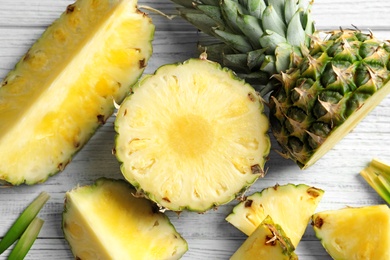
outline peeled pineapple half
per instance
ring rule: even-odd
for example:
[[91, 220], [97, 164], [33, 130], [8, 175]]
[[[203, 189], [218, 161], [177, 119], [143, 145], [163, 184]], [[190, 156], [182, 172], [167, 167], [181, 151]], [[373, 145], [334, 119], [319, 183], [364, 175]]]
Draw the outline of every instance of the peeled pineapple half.
[[235, 76], [233, 72], [208, 59], [191, 59], [182, 63], [162, 66], [152, 75], [145, 76], [134, 89], [134, 93], [125, 100], [118, 111], [115, 125], [117, 133], [115, 152], [118, 159], [121, 163], [121, 169], [125, 178], [141, 192], [161, 206], [174, 211], [189, 210], [201, 212], [230, 201], [240, 192], [264, 174], [264, 165], [270, 149], [270, 141], [267, 133], [269, 122], [263, 111], [263, 103], [253, 88]]
[[316, 236], [320, 239], [323, 246], [333, 259], [363, 260], [380, 259], [390, 259], [390, 208], [386, 205], [372, 205], [374, 206], [356, 207], [350, 207], [337, 210], [330, 210], [317, 213], [312, 216], [312, 223]]
[[33, 184], [45, 181], [50, 176], [64, 169], [76, 152], [81, 149], [95, 131], [114, 112], [114, 101], [120, 103], [128, 93], [131, 85], [135, 83], [143, 71], [152, 52], [151, 42], [154, 34], [154, 26], [148, 16], [138, 10], [136, 0], [79, 0], [67, 7], [66, 11], [51, 25], [28, 51], [1, 83], [0, 92], [0, 182], [16, 185], [24, 183]]
[[63, 231], [66, 238], [76, 259], [90, 260], [107, 259], [143, 259], [147, 260], [158, 259], [179, 259], [187, 250], [187, 243], [177, 232], [166, 215], [160, 212], [157, 206], [147, 199], [134, 197], [135, 190], [126, 181], [101, 178], [92, 185], [79, 187], [67, 192], [63, 217]]
[[281, 226], [286, 234], [290, 239], [294, 247], [297, 247], [309, 223], [311, 218], [324, 194], [323, 190], [303, 184], [296, 185], [292, 184], [285, 184], [267, 188], [259, 192], [254, 193], [235, 206], [232, 213], [227, 216], [226, 220], [247, 235], [250, 236], [267, 216], [271, 216], [275, 223]]

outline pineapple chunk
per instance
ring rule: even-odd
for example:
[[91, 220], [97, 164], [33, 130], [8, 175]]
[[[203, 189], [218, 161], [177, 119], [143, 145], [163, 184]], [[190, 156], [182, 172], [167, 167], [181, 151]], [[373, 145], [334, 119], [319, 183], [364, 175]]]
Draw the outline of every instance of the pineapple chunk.
[[66, 193], [65, 207], [63, 215], [63, 231], [66, 238], [76, 259], [161, 259], [179, 259], [187, 250], [187, 243], [176, 231], [166, 216], [149, 200], [142, 198], [137, 198], [132, 195], [136, 192], [129, 184], [122, 180], [116, 180], [101, 178], [96, 181], [94, 185], [79, 187]]
[[333, 259], [344, 259], [353, 260], [390, 259], [390, 210], [387, 205], [375, 205], [356, 208], [351, 207], [342, 209], [325, 211], [317, 213], [312, 216], [312, 223], [314, 231], [324, 247]]
[[369, 165], [360, 172], [360, 174], [375, 191], [390, 205], [390, 165], [381, 161], [377, 159], [372, 159]]
[[267, 260], [297, 260], [298, 258], [294, 252], [295, 249], [290, 240], [285, 234], [282, 228], [278, 225], [273, 222], [271, 217], [267, 216], [249, 237], [245, 241], [240, 247], [233, 255], [230, 259], [233, 260], [256, 260], [260, 259]]
[[263, 112], [263, 103], [252, 87], [236, 77], [233, 72], [205, 59], [191, 59], [183, 63], [163, 66], [153, 75], [146, 76], [134, 89], [134, 93], [125, 100], [118, 111], [115, 126], [117, 133], [115, 152], [118, 159], [122, 164], [121, 169], [126, 179], [151, 199], [163, 207], [176, 211], [187, 209], [199, 212], [203, 212], [211, 208], [228, 202], [235, 198], [238, 193], [251, 184], [259, 177], [264, 175], [264, 165], [270, 149], [270, 142], [268, 134], [269, 121]]
[[227, 216], [226, 220], [247, 235], [251, 235], [260, 223], [265, 219], [267, 215], [271, 216], [275, 223], [281, 226], [291, 240], [292, 243], [296, 248], [304, 233], [312, 215], [317, 207], [325, 191], [303, 184], [298, 185], [290, 184], [281, 186], [277, 185], [276, 186], [267, 188], [260, 192], [257, 192], [247, 197], [234, 208], [232, 213]]
[[0, 181], [16, 185], [24, 183], [33, 184], [45, 181], [50, 176], [64, 169], [76, 152], [81, 149], [95, 131], [114, 112], [114, 101], [120, 103], [130, 90], [130, 86], [135, 83], [143, 71], [152, 52], [151, 42], [154, 34], [154, 26], [149, 18], [136, 8], [137, 0], [79, 0], [67, 7], [66, 11], [50, 26], [22, 58], [13, 70], [6, 77], [0, 85]]

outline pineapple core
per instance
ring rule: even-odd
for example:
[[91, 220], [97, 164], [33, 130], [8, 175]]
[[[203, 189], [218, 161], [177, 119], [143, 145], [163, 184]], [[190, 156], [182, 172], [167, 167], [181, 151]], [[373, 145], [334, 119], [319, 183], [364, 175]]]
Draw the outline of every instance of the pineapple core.
[[168, 137], [172, 150], [176, 152], [178, 155], [182, 155], [184, 157], [189, 157], [193, 158], [197, 156], [206, 152], [211, 147], [214, 137], [214, 133], [212, 125], [199, 115], [190, 114], [174, 118], [168, 128], [167, 133]]

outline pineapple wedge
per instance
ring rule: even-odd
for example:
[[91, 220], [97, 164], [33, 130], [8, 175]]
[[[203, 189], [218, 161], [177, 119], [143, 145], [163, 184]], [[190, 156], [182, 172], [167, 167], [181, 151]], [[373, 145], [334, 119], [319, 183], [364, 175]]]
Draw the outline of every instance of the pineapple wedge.
[[324, 193], [323, 190], [303, 184], [298, 185], [290, 184], [280, 186], [278, 185], [267, 188], [260, 192], [257, 192], [247, 197], [234, 208], [232, 213], [227, 216], [226, 220], [247, 235], [251, 235], [257, 227], [268, 215], [272, 217], [273, 221], [281, 226], [295, 247], [298, 245], [310, 221], [310, 218], [315, 211]]
[[81, 149], [95, 131], [114, 112], [114, 101], [120, 103], [129, 92], [131, 85], [135, 83], [143, 71], [152, 52], [152, 40], [154, 33], [154, 26], [149, 18], [137, 9], [137, 0], [79, 0], [67, 7], [65, 12], [51, 25], [21, 59], [13, 70], [6, 77], [0, 85], [0, 182], [4, 184], [18, 185], [23, 183], [32, 184], [43, 182], [50, 176], [64, 169], [76, 152]]
[[233, 255], [229, 260], [260, 260], [297, 260], [298, 258], [294, 251], [295, 249], [290, 240], [286, 235], [282, 228], [278, 225], [273, 222], [271, 217], [267, 216], [249, 237], [245, 241], [240, 247]]
[[270, 149], [270, 142], [268, 134], [269, 122], [263, 111], [264, 104], [254, 89], [236, 76], [231, 70], [223, 68], [217, 63], [209, 61], [202, 55], [200, 59], [191, 59], [182, 63], [162, 66], [152, 75], [145, 76], [134, 89], [134, 93], [125, 100], [118, 111], [115, 126], [117, 132], [116, 145], [114, 151], [121, 164], [121, 170], [126, 179], [146, 196], [161, 206], [174, 211], [189, 210], [203, 212], [211, 208], [231, 201], [244, 189], [264, 174], [264, 165]]
[[375, 191], [390, 205], [390, 165], [381, 161], [377, 159], [372, 159], [368, 166], [361, 171], [360, 174]]
[[142, 198], [137, 198], [132, 195], [136, 192], [126, 181], [100, 178], [93, 185], [80, 187], [66, 193], [65, 207], [63, 215], [63, 231], [66, 238], [76, 259], [146, 259], [179, 259], [187, 250], [187, 243], [176, 231], [166, 216], [149, 200]]
[[390, 210], [387, 205], [376, 205], [357, 208], [350, 207], [337, 210], [330, 210], [317, 213], [312, 216], [312, 225], [317, 237], [320, 239], [323, 246], [333, 259], [363, 260], [380, 259], [390, 259]]

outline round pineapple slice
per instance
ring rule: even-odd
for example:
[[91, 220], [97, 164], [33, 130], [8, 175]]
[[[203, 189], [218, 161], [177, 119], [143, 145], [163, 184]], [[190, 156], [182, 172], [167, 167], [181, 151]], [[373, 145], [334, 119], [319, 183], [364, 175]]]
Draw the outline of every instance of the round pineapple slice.
[[270, 149], [270, 142], [268, 134], [269, 122], [263, 111], [263, 103], [253, 88], [242, 80], [237, 78], [233, 72], [205, 59], [191, 59], [183, 63], [162, 66], [152, 75], [145, 76], [134, 90], [134, 93], [125, 100], [118, 111], [115, 124], [117, 135], [115, 151], [118, 159], [122, 164], [121, 169], [126, 179], [149, 198], [163, 207], [176, 211], [186, 209], [201, 212], [230, 201], [241, 191], [251, 184], [259, 177], [264, 175], [264, 165]]

